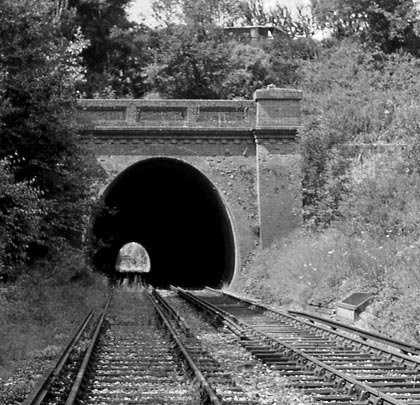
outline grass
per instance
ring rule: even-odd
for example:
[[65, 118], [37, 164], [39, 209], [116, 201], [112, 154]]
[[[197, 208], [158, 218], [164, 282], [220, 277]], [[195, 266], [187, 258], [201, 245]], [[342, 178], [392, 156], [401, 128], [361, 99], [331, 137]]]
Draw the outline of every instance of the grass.
[[296, 309], [309, 309], [313, 305], [322, 307], [333, 308], [336, 302], [355, 292], [373, 292], [376, 296], [374, 303], [369, 308], [369, 315], [366, 319], [364, 326], [396, 338], [415, 342], [419, 341], [420, 333], [416, 325], [420, 325], [420, 309], [418, 305], [420, 297], [420, 259], [417, 254], [420, 242], [412, 243], [403, 237], [379, 241], [366, 234], [356, 237], [348, 237], [336, 229], [330, 229], [320, 233], [298, 231], [288, 239], [265, 250], [257, 252], [250, 264], [237, 275], [229, 288], [233, 292], [249, 295], [269, 303], [281, 305]]
[[54, 262], [39, 264], [23, 275], [15, 282], [1, 286], [0, 309], [0, 403], [19, 403], [25, 396], [48, 366], [50, 361], [58, 354], [69, 335], [77, 326], [90, 309], [98, 309], [103, 305], [107, 291], [106, 283], [104, 279], [92, 273], [85, 265], [81, 257], [74, 252], [66, 257], [59, 258]]

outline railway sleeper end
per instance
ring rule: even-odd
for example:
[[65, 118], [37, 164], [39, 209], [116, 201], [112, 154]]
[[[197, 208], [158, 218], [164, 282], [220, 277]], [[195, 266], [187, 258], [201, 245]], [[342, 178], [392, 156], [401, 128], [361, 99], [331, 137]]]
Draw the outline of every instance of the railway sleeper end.
[[367, 401], [369, 399], [370, 395], [370, 393], [368, 391], [362, 390], [359, 395], [358, 400], [360, 402]]

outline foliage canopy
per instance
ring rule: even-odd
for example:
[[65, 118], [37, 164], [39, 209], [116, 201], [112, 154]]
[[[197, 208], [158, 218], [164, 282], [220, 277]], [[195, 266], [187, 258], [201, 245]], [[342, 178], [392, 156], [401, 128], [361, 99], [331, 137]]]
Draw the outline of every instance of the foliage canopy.
[[[36, 8], [32, 0], [24, 0], [19, 2], [4, 1], [0, 14], [0, 99], [0, 146], [2, 195], [0, 206], [3, 216], [3, 224], [12, 234], [8, 240], [22, 251], [19, 257], [14, 253], [6, 255], [9, 270], [14, 259], [34, 258], [46, 255], [63, 240], [72, 240], [82, 227], [82, 221], [85, 211], [84, 203], [90, 194], [91, 179], [95, 172], [93, 163], [77, 145], [75, 128], [71, 119], [76, 94], [74, 85], [84, 77], [79, 56], [86, 44], [76, 29], [71, 39], [64, 36], [63, 27], [67, 20], [55, 2], [38, 0]], [[8, 221], [16, 225], [16, 212], [20, 212], [21, 226], [7, 226]], [[3, 250], [10, 251], [7, 242], [3, 241]], [[22, 203], [23, 198], [28, 199], [26, 208]], [[22, 232], [27, 232], [27, 238], [23, 237]]]
[[364, 43], [377, 48], [386, 53], [391, 53], [403, 49], [419, 57], [419, 45], [420, 41], [418, 27], [419, 12], [412, 0], [355, 0], [351, 1], [339, 0], [313, 0], [313, 13], [319, 28], [329, 30], [339, 39], [351, 37], [358, 38]]

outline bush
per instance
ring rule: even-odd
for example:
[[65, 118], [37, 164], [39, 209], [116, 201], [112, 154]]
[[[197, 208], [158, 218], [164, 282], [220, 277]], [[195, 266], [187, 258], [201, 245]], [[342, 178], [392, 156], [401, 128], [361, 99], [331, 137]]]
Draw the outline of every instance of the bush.
[[[39, 189], [34, 186], [32, 181], [24, 181], [16, 182], [10, 159], [4, 159], [0, 161], [0, 227], [1, 231], [0, 236], [0, 280], [11, 275], [13, 266], [22, 265], [26, 260], [31, 243], [36, 243], [41, 237], [41, 222], [42, 218], [45, 213], [44, 206], [41, 200], [41, 193]], [[14, 160], [18, 160], [15, 155]]]
[[348, 144], [391, 144], [406, 145], [404, 163], [410, 171], [420, 170], [418, 133], [420, 126], [420, 120], [418, 116], [418, 100], [420, 96], [420, 81], [417, 73], [420, 61], [408, 55], [402, 54], [385, 55], [379, 52], [368, 51], [361, 46], [351, 41], [344, 41], [322, 51], [318, 60], [303, 63], [301, 68], [302, 86], [305, 96], [303, 107], [306, 128], [302, 132], [303, 176], [303, 190], [305, 218], [311, 220], [311, 225], [324, 227], [343, 214], [338, 209], [342, 198], [348, 189], [348, 177], [353, 157], [343, 145]]
[[82, 253], [67, 247], [62, 255], [47, 263], [37, 263], [30, 272], [23, 273], [15, 283], [6, 284], [0, 299], [0, 322], [2, 326], [0, 330], [0, 375], [7, 375], [13, 371], [20, 361], [30, 359], [37, 353], [49, 346], [63, 344], [72, 330], [77, 326], [90, 309], [99, 309], [104, 302], [107, 289], [106, 284], [103, 278], [95, 274], [85, 265]]
[[365, 159], [363, 163], [353, 164], [351, 175], [351, 185], [348, 189], [348, 193], [343, 197], [338, 209], [342, 218], [341, 226], [347, 233], [358, 235], [362, 232], [366, 232], [379, 240], [386, 238], [397, 238], [401, 236], [407, 236], [414, 240], [418, 239], [420, 235], [420, 219], [418, 215], [420, 208], [420, 173], [410, 171], [401, 154], [401, 149], [396, 148], [389, 154], [375, 154]]

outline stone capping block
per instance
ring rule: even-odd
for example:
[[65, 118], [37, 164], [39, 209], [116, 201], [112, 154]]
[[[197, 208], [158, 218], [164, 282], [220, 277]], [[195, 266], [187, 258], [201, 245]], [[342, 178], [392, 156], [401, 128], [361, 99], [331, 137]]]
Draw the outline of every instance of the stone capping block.
[[294, 89], [285, 89], [270, 87], [266, 89], [259, 89], [254, 94], [254, 99], [257, 105], [256, 128], [283, 127], [298, 127], [300, 124], [300, 102], [302, 98], [302, 91]]
[[[256, 105], [254, 101], [244, 100], [191, 100], [173, 99], [155, 100], [133, 99], [86, 99], [78, 101], [79, 116], [84, 124], [89, 127], [104, 126], [108, 125], [114, 126], [157, 127], [163, 128], [170, 127], [188, 127], [209, 128], [230, 127], [251, 128], [255, 126]], [[116, 117], [114, 111], [123, 112], [122, 117]]]
[[[100, 131], [104, 128], [125, 130], [134, 129], [157, 129], [170, 132], [175, 129], [189, 129], [214, 131], [239, 129], [251, 131], [265, 129], [271, 132], [270, 136], [284, 137], [288, 131], [290, 132], [297, 131], [300, 124], [300, 101], [302, 97], [302, 91], [293, 89], [270, 88], [257, 90], [254, 95], [254, 101], [246, 100], [196, 100], [174, 99], [153, 100], [137, 99], [86, 99], [78, 100], [78, 119], [81, 131], [88, 130], [92, 132]], [[261, 137], [265, 136], [260, 132]]]
[[277, 88], [267, 88], [265, 89], [259, 89], [255, 91], [254, 96], [254, 100], [258, 102], [260, 100], [298, 100], [300, 101], [303, 97], [303, 91], [295, 89]]

